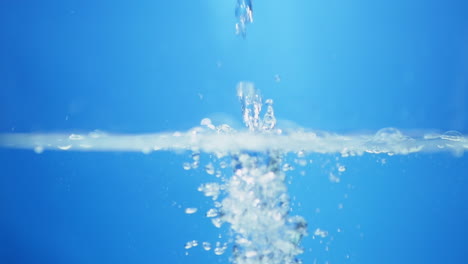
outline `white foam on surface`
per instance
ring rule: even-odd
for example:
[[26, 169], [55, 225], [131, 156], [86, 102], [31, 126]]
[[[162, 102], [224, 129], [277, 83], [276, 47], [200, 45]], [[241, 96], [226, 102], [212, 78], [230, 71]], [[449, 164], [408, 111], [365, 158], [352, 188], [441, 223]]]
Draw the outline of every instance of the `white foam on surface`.
[[280, 133], [278, 129], [270, 133], [241, 132], [231, 131], [226, 127], [219, 129], [208, 129], [200, 127], [184, 132], [141, 134], [107, 134], [102, 132], [98, 135], [94, 132], [86, 134], [50, 133], [22, 133], [0, 134], [0, 147], [8, 148], [29, 149], [53, 150], [62, 151], [124, 151], [149, 153], [153, 151], [194, 150], [212, 153], [222, 153], [227, 154], [242, 151], [255, 151], [262, 152], [272, 150], [280, 151], [284, 153], [291, 152], [305, 151], [311, 153], [340, 153], [344, 156], [353, 155], [360, 155], [367, 153], [409, 154], [419, 152], [452, 152], [460, 156], [468, 147], [468, 137], [452, 131], [443, 134], [423, 133], [418, 136], [409, 137], [398, 130], [393, 128], [382, 129], [374, 134], [354, 134], [344, 135], [322, 132], [298, 132]]

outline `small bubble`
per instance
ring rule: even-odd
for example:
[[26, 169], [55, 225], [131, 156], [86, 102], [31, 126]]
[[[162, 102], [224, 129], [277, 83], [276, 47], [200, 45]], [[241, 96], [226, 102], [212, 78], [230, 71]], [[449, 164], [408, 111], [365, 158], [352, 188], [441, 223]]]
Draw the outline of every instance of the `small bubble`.
[[319, 236], [323, 238], [326, 238], [324, 237], [328, 236], [328, 232], [325, 230], [323, 230], [319, 228], [318, 228], [314, 231], [314, 235]]
[[70, 140], [82, 140], [84, 137], [80, 135], [76, 134], [71, 134], [69, 137]]
[[296, 164], [297, 164], [303, 167], [307, 165], [307, 160], [303, 159], [297, 159], [295, 160]]
[[190, 241], [186, 243], [184, 247], [185, 249], [189, 249], [193, 247], [191, 241]]
[[198, 242], [197, 240], [194, 240], [186, 242], [185, 247], [184, 245], [185, 249], [190, 249], [190, 248], [198, 246]]
[[280, 82], [281, 80], [281, 76], [279, 74], [275, 74], [274, 77], [275, 82]]
[[329, 175], [329, 179], [331, 182], [338, 183], [340, 182], [340, 178], [335, 175], [336, 174], [330, 173]]
[[194, 161], [198, 161], [200, 158], [200, 153], [196, 152], [192, 154], [192, 158]]
[[338, 209], [341, 209], [339, 210], [343, 209], [343, 204], [341, 203], [338, 204]]
[[99, 130], [95, 130], [91, 132], [87, 135], [91, 138], [100, 138], [104, 136], [107, 136], [105, 135], [107, 134], [102, 131]]
[[463, 139], [463, 135], [460, 132], [452, 130], [446, 132], [442, 135], [439, 137], [442, 139], [452, 141], [460, 141]]
[[211, 244], [208, 242], [203, 242], [202, 245], [204, 250], [208, 251], [211, 250]]
[[216, 247], [214, 249], [214, 253], [217, 255], [221, 255], [225, 253], [223, 252], [225, 252], [227, 248], [227, 244], [225, 242], [221, 247], [221, 243], [220, 242], [216, 242]]
[[302, 151], [297, 152], [297, 156], [298, 158], [302, 158], [305, 157], [305, 151], [304, 151], [300, 150]]
[[40, 146], [35, 146], [37, 147], [33, 147], [35, 148], [33, 149], [35, 153], [40, 154], [44, 152], [44, 147]]
[[212, 208], [211, 210], [210, 208], [206, 214], [206, 217], [214, 217], [218, 216], [218, 212], [217, 210]]
[[214, 168], [213, 164], [211, 163], [209, 163], [209, 164], [205, 166], [205, 170], [207, 174], [212, 175], [213, 175], [215, 171]]
[[152, 150], [151, 148], [145, 147], [141, 150], [143, 154], [150, 154]]
[[220, 228], [222, 225], [222, 220], [219, 218], [213, 218], [212, 221], [213, 225], [218, 228]]
[[226, 168], [228, 164], [226, 163], [228, 162], [222, 161], [221, 161], [219, 165], [222, 169]]
[[285, 163], [282, 168], [282, 170], [286, 172], [286, 171], [290, 171], [294, 170], [294, 167], [287, 163]]
[[341, 172], [345, 172], [346, 171], [346, 167], [342, 165], [339, 165], [338, 167], [338, 171]]
[[66, 145], [64, 146], [57, 146], [58, 149], [63, 150], [68, 150], [73, 146], [71, 145]]
[[185, 211], [186, 214], [193, 214], [197, 212], [199, 210], [196, 208], [186, 208]]
[[191, 164], [187, 162], [183, 163], [183, 166], [184, 170], [190, 170], [191, 168]]
[[214, 130], [215, 128], [215, 127], [212, 123], [211, 119], [207, 118], [204, 118], [202, 119], [200, 124], [203, 126], [205, 126], [209, 128], [210, 129]]

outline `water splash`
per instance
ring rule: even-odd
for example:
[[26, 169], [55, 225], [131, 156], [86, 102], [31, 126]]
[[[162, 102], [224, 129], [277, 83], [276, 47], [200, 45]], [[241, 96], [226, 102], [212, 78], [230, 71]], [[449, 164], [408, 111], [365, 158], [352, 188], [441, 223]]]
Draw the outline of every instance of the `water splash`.
[[237, 3], [235, 11], [235, 15], [237, 19], [237, 23], [235, 24], [236, 34], [241, 35], [244, 39], [246, 36], [246, 29], [247, 25], [253, 22], [252, 0], [237, 0]]
[[[243, 121], [249, 131], [236, 131], [226, 124], [216, 125], [206, 118], [202, 120], [201, 125], [186, 132], [163, 133], [132, 135], [122, 135], [92, 132], [88, 134], [0, 134], [0, 147], [33, 149], [38, 154], [46, 150], [69, 151], [139, 151], [147, 154], [153, 151], [170, 150], [192, 150], [191, 161], [183, 164], [183, 169], [187, 170], [200, 168], [200, 152], [215, 153], [218, 158], [226, 156], [231, 158], [232, 175], [219, 183], [207, 183], [200, 186], [198, 190], [214, 200], [214, 207], [205, 214], [217, 228], [227, 223], [232, 231], [232, 262], [236, 264], [293, 264], [302, 263], [296, 257], [304, 251], [300, 246], [301, 239], [307, 234], [307, 222], [301, 216], [290, 216], [290, 201], [285, 180], [285, 173], [294, 169], [291, 165], [282, 162], [282, 156], [289, 152], [297, 153], [297, 165], [306, 166], [305, 153], [340, 153], [343, 157], [362, 155], [366, 153], [395, 155], [422, 152], [433, 152], [448, 151], [461, 156], [468, 147], [468, 138], [455, 130], [440, 134], [430, 132], [410, 137], [396, 128], [384, 128], [373, 134], [338, 135], [334, 133], [311, 131], [302, 128], [295, 131], [284, 132], [276, 126], [272, 99], [265, 100], [266, 110], [261, 118], [264, 103], [260, 92], [250, 82], [240, 82], [237, 87], [237, 95], [241, 104]], [[229, 246], [219, 241], [212, 245], [208, 242], [202, 244], [205, 251], [213, 250], [214, 254], [221, 256]], [[218, 166], [213, 165], [214, 160], [201, 167], [209, 175], [221, 177]], [[347, 169], [344, 165], [337, 165], [338, 174], [330, 173], [330, 180], [335, 183], [340, 181], [339, 175]], [[312, 234], [323, 238], [329, 233], [317, 228]], [[185, 249], [196, 247], [199, 243], [196, 239], [186, 243]], [[186, 207], [186, 214], [194, 214], [199, 209]], [[229, 166], [224, 159], [218, 165], [223, 169]]]

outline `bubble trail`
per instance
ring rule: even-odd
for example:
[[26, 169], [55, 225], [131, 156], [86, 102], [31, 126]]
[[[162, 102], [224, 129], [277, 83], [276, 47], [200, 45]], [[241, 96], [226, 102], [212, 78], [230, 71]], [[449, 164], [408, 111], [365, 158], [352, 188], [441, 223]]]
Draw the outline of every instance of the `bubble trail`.
[[253, 22], [252, 0], [237, 0], [237, 3], [235, 11], [235, 15], [237, 19], [237, 22], [235, 26], [237, 35], [241, 35], [244, 39], [246, 36], [246, 30], [247, 24], [249, 24]]

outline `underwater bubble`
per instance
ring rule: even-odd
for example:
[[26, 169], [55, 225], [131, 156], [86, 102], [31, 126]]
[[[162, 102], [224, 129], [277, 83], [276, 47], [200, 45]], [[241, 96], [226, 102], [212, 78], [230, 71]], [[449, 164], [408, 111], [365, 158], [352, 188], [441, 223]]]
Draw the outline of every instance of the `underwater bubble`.
[[190, 249], [190, 248], [198, 246], [198, 242], [197, 240], [194, 240], [186, 242], [185, 247], [184, 245], [185, 249]]
[[71, 134], [69, 137], [70, 140], [82, 140], [85, 138], [81, 135], [77, 134]]
[[218, 218], [214, 218], [212, 219], [212, 223], [215, 227], [219, 228], [221, 227], [223, 222], [222, 219]]
[[317, 228], [314, 232], [314, 235], [319, 236], [323, 238], [326, 238], [324, 237], [328, 236], [328, 231], [320, 229], [321, 228]]
[[209, 164], [205, 166], [205, 172], [210, 175], [213, 175], [215, 171], [214, 167], [212, 163], [209, 163]]
[[35, 153], [40, 154], [44, 152], [44, 147], [42, 146], [35, 146], [33, 150], [34, 150]]
[[191, 168], [191, 164], [187, 162], [184, 162], [183, 165], [184, 170], [190, 170]]
[[227, 162], [223, 161], [222, 160], [219, 164], [220, 168], [224, 169], [225, 168], [228, 166]]
[[207, 215], [205, 216], [210, 218], [218, 216], [218, 212], [217, 210], [212, 208], [211, 210], [210, 208], [206, 214]]
[[463, 139], [463, 135], [460, 132], [452, 130], [446, 132], [442, 135], [439, 137], [442, 139], [452, 141], [460, 141]]
[[304, 158], [305, 156], [305, 151], [301, 151], [303, 150], [299, 151], [296, 153], [298, 158]]
[[209, 197], [213, 197], [213, 200], [216, 200], [219, 195], [221, 190], [221, 186], [217, 183], [205, 183], [207, 184], [202, 184], [198, 189], [198, 191], [203, 192], [205, 196]]
[[203, 242], [202, 245], [204, 250], [208, 251], [211, 250], [211, 244], [208, 242]]
[[198, 161], [200, 158], [200, 153], [197, 152], [192, 154], [192, 158], [194, 161]]
[[107, 135], [105, 132], [99, 130], [95, 130], [91, 132], [87, 135], [91, 138], [95, 139], [103, 137]]
[[373, 139], [374, 141], [378, 142], [397, 141], [403, 140], [407, 138], [408, 137], [403, 136], [402, 132], [399, 130], [395, 128], [390, 127], [388, 128], [384, 128], [379, 130], [375, 135]]
[[63, 146], [57, 146], [58, 149], [63, 150], [67, 150], [71, 149], [72, 145], [65, 145]]
[[329, 178], [330, 182], [338, 183], [340, 182], [340, 178], [335, 175], [335, 174], [331, 172], [330, 174], [329, 172]]
[[185, 211], [186, 214], [193, 214], [197, 212], [199, 210], [196, 208], [186, 208]]
[[227, 248], [227, 243], [224, 243], [222, 246], [220, 242], [216, 242], [216, 247], [214, 248], [214, 252], [216, 255], [220, 255], [224, 254]]
[[341, 172], [345, 172], [346, 171], [346, 167], [342, 165], [338, 165], [338, 171]]

